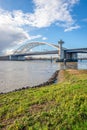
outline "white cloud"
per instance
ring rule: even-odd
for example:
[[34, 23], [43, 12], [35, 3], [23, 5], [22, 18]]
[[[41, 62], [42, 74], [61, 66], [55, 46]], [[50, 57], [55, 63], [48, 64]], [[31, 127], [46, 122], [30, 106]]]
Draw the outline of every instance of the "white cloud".
[[64, 0], [47, 0], [49, 1], [45, 0], [40, 0], [42, 1], [38, 0], [34, 0], [34, 2], [36, 6], [35, 11], [34, 9], [34, 14], [29, 15], [29, 17], [30, 25], [36, 27], [40, 28], [43, 27], [47, 27], [51, 25], [53, 23], [57, 21], [62, 21], [72, 23], [73, 21], [73, 20], [68, 9], [68, 7], [70, 3], [71, 2], [64, 2]]
[[32, 25], [30, 26], [39, 27], [37, 28], [47, 27], [56, 22], [64, 22], [66, 25], [66, 22], [69, 26], [70, 25], [74, 24], [74, 21], [71, 14], [71, 10], [74, 5], [78, 3], [79, 0], [33, 0], [36, 7], [34, 10], [34, 13], [33, 14], [29, 14], [27, 18], [29, 18], [29, 22], [28, 24]]
[[78, 26], [75, 26], [69, 27], [64, 30], [64, 32], [66, 32], [78, 29], [81, 27], [77, 25]]
[[47, 37], [43, 37], [42, 40], [47, 40]]
[[3, 49], [8, 47], [9, 46], [10, 47], [18, 43], [19, 42], [24, 40], [28, 38], [29, 36], [28, 35], [23, 29], [16, 27], [15, 28], [11, 26], [3, 25], [5, 26], [0, 26], [0, 38], [1, 36], [0, 41], [0, 51]]
[[3, 54], [4, 52], [4, 55], [8, 55], [12, 54], [14, 50], [12, 49], [8, 49], [4, 50]]
[[[8, 53], [12, 52], [12, 49], [7, 49], [10, 48], [18, 44], [19, 45], [20, 43], [21, 45], [23, 41], [28, 40], [32, 40], [37, 38], [41, 38], [43, 36], [39, 35], [33, 36], [28, 35], [30, 34], [26, 32], [22, 26], [25, 25], [23, 17], [20, 15], [23, 15], [21, 11], [18, 11], [14, 13], [10, 12], [0, 9], [0, 38], [1, 36], [0, 41], [0, 53], [2, 52], [6, 53], [4, 52]], [[19, 18], [17, 18], [18, 16], [19, 14]]]
[[37, 39], [42, 37], [42, 35], [38, 35], [34, 36], [31, 36], [30, 40]]
[[72, 5], [78, 3], [80, 1], [78, 0], [68, 0]]
[[[0, 24], [3, 23], [3, 22], [8, 24], [11, 23], [11, 25], [16, 26], [21, 26], [19, 27], [26, 25], [27, 25], [39, 28], [46, 27], [47, 27], [56, 22], [64, 22], [66, 25], [66, 23], [70, 25], [74, 24], [74, 21], [72, 17], [71, 12], [72, 6], [73, 6], [78, 3], [79, 0], [33, 0], [35, 6], [34, 11], [34, 13], [24, 13], [20, 10], [16, 10], [12, 12], [8, 12], [3, 10], [0, 10], [0, 16], [2, 20], [2, 22], [0, 19]], [[4, 20], [5, 19], [7, 20]]]

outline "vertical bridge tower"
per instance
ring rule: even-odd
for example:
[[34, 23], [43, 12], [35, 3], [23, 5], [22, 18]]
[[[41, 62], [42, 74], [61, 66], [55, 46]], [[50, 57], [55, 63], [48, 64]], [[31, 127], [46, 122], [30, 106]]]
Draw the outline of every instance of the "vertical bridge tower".
[[64, 51], [62, 47], [62, 44], [64, 44], [64, 41], [60, 40], [59, 42], [58, 40], [59, 48], [59, 58], [60, 60], [64, 59]]

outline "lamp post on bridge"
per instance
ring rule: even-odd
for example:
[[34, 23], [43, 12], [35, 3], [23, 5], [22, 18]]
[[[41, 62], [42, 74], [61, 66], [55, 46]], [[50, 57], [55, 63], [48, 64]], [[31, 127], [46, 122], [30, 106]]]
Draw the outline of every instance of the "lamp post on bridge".
[[59, 42], [58, 40], [59, 48], [59, 58], [60, 60], [64, 59], [64, 54], [62, 46], [64, 43], [64, 41], [60, 40]]

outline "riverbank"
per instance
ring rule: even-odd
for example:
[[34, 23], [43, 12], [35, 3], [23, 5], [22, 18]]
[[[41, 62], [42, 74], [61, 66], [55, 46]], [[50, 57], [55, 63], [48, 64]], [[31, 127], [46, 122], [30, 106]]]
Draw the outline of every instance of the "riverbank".
[[25, 89], [20, 91], [12, 92], [5, 94], [1, 94], [0, 97], [0, 129], [3, 130], [86, 130], [87, 128], [87, 71], [85, 70], [81, 70], [70, 69], [66, 70], [61, 70], [59, 73], [59, 83], [50, 85], [51, 86], [40, 87]]

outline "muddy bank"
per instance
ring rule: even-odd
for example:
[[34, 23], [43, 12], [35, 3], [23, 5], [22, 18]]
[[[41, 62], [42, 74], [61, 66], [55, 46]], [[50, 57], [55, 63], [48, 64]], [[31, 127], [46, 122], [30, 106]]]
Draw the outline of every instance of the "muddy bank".
[[77, 69], [78, 67], [78, 66], [77, 62], [66, 62], [66, 64], [65, 68], [68, 69]]
[[42, 87], [56, 83], [58, 79], [58, 75], [59, 71], [58, 69], [51, 77], [48, 81], [42, 83], [42, 84], [37, 85], [30, 87], [32, 86], [26, 86], [22, 88], [16, 89], [12, 91], [6, 92], [6, 93], [2, 92], [0, 94], [4, 94], [12, 92], [14, 92], [26, 89], [33, 88], [31, 89], [36, 88]]

